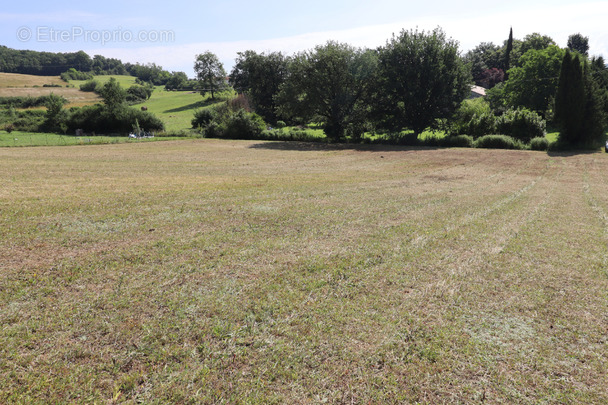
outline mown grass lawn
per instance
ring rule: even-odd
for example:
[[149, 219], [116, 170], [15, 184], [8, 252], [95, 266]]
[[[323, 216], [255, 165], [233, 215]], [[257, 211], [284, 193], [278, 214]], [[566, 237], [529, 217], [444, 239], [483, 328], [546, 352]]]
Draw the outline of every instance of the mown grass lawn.
[[600, 153], [568, 154], [467, 149], [419, 149], [270, 142], [195, 140], [190, 141], [87, 146], [0, 149], [0, 228], [0, 403], [358, 403], [606, 403], [608, 399], [608, 195], [605, 184], [608, 156]]
[[52, 133], [36, 133], [17, 131], [9, 133], [5, 131], [0, 131], [0, 147], [48, 146], [88, 145], [110, 144], [123, 143], [132, 143], [149, 142], [167, 140], [186, 139], [186, 137], [168, 137], [156, 136], [153, 138], [144, 138], [132, 139], [126, 136], [122, 136], [90, 135], [82, 136], [64, 135]]

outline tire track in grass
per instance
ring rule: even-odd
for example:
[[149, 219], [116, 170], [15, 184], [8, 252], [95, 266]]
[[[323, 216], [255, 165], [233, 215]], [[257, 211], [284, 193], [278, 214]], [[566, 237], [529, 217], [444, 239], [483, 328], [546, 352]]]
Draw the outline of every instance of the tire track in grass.
[[[463, 228], [477, 222], [481, 221], [512, 203], [518, 200], [535, 188], [537, 184], [545, 175], [549, 166], [545, 166], [543, 172], [538, 176], [518, 189], [495, 201], [488, 205], [480, 199], [481, 207], [476, 211], [464, 214], [456, 221], [451, 220], [448, 224], [443, 226], [443, 234], [429, 234], [421, 235], [413, 241], [412, 246], [417, 251], [423, 250], [429, 244], [444, 238], [451, 234], [454, 234]], [[498, 188], [501, 184], [496, 185]]]
[[[607, 278], [608, 276], [608, 215], [606, 211], [595, 196], [591, 188], [590, 179], [590, 171], [586, 166], [583, 176], [583, 183], [582, 187], [584, 196], [587, 203], [595, 214], [598, 219], [602, 222], [603, 226], [604, 252], [602, 256], [602, 271]], [[593, 159], [592, 163], [597, 167], [597, 160]], [[601, 173], [601, 170], [592, 170], [593, 173]]]

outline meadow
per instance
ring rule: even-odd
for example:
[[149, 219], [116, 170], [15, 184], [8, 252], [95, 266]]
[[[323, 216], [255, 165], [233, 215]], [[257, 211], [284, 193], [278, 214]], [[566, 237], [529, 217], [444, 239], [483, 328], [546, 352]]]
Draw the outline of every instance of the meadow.
[[[62, 96], [69, 101], [64, 108], [76, 107], [80, 107], [101, 102], [101, 97], [94, 93], [80, 91], [78, 86], [72, 87], [67, 83], [61, 80], [59, 76], [40, 76], [6, 73], [0, 72], [0, 97], [37, 97], [45, 95], [53, 94]], [[45, 85], [59, 86], [61, 87], [43, 87]]]
[[67, 147], [0, 148], [0, 225], [0, 403], [476, 403], [607, 403], [608, 397], [608, 196], [605, 183], [608, 155], [601, 153], [568, 154], [515, 151], [384, 147], [203, 139], [197, 140]]

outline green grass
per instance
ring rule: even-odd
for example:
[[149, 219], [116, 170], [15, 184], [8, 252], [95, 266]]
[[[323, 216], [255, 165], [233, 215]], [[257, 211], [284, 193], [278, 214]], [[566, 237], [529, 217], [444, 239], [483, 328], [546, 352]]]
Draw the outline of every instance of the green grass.
[[209, 106], [215, 103], [208, 97], [203, 98], [198, 92], [172, 91], [165, 91], [163, 86], [157, 86], [150, 99], [136, 106], [136, 107], [145, 106], [165, 123], [166, 131], [171, 132], [183, 131], [192, 129], [191, 122], [194, 117], [194, 112], [198, 109]]
[[[125, 89], [133, 85], [135, 85], [136, 77], [127, 75], [96, 75], [93, 79], [103, 85], [107, 82], [112, 78], [116, 79], [121, 86]], [[73, 85], [77, 88], [82, 84], [86, 83], [89, 80], [70, 80], [69, 83]]]
[[135, 139], [131, 139], [125, 136], [107, 136], [103, 135], [95, 136], [83, 136], [79, 137], [70, 135], [63, 135], [51, 133], [35, 133], [15, 131], [9, 134], [5, 131], [0, 131], [0, 147], [44, 146], [90, 145], [124, 143], [147, 142], [166, 140], [186, 139], [186, 137], [170, 137], [156, 136], [155, 138]]
[[608, 402], [608, 320], [608, 201], [604, 175], [608, 170], [608, 155], [601, 153], [568, 154], [468, 149], [448, 150], [204, 139], [175, 142], [0, 149], [0, 227], [0, 403], [255, 403], [447, 403], [602, 404]]
[[[209, 106], [217, 102], [210, 100], [210, 96], [202, 97], [198, 92], [184, 91], [168, 91], [164, 90], [164, 86], [156, 86], [151, 98], [143, 103], [134, 106], [137, 108], [145, 106], [165, 123], [166, 131], [172, 133], [183, 131], [189, 131], [191, 128], [191, 121], [197, 109]], [[116, 78], [123, 88], [127, 88], [135, 84], [136, 78], [131, 76], [122, 76], [116, 75], [108, 76], [100, 75], [93, 78], [102, 84], [108, 81], [112, 77]], [[74, 80], [69, 82], [77, 87], [87, 81], [76, 81]]]

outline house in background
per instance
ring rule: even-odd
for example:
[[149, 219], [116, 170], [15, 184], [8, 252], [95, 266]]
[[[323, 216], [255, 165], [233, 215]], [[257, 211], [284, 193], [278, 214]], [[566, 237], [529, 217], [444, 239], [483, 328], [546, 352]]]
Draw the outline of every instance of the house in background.
[[474, 99], [487, 96], [486, 95], [486, 89], [483, 87], [474, 85], [474, 86], [471, 87], [471, 93], [469, 97], [470, 99]]

